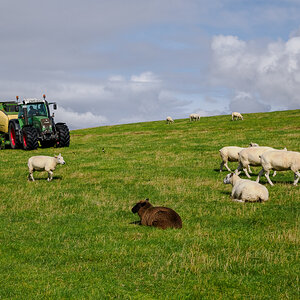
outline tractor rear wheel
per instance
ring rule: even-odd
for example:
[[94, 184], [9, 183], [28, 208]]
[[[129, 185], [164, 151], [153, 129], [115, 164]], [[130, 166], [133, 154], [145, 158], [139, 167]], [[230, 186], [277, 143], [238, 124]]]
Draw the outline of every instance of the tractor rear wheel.
[[20, 148], [21, 144], [20, 145], [18, 133], [16, 129], [16, 127], [14, 123], [10, 123], [8, 132], [11, 148], [14, 149]]
[[38, 148], [38, 139], [37, 130], [33, 127], [24, 127], [22, 130], [22, 138], [23, 146], [24, 150], [34, 150]]
[[58, 133], [58, 139], [56, 145], [56, 147], [69, 147], [70, 142], [70, 138], [69, 129], [67, 125], [63, 124], [56, 124], [56, 130]]

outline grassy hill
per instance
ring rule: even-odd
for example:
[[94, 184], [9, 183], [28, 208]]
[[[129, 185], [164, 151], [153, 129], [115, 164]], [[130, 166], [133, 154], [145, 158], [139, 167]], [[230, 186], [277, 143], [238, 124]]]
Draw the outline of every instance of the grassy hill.
[[[244, 115], [244, 121], [231, 122], [229, 116], [204, 117], [198, 122], [191, 123], [186, 118], [169, 125], [162, 121], [103, 127], [72, 131], [70, 148], [54, 149], [40, 149], [30, 152], [8, 149], [1, 151], [0, 176], [0, 299], [23, 299], [61, 298], [84, 299], [108, 298], [133, 299], [181, 299], [185, 298], [226, 299], [296, 299], [299, 295], [299, 217], [300, 189], [292, 185], [293, 172], [279, 172], [273, 181], [276, 185], [272, 188], [263, 177], [262, 182], [269, 189], [270, 199], [267, 203], [237, 203], [230, 200], [231, 186], [221, 183], [228, 172], [219, 173], [220, 159], [218, 150], [227, 145], [247, 146], [251, 142], [300, 152], [300, 110]], [[130, 212], [133, 204], [147, 197], [153, 205], [172, 207], [182, 218], [184, 227], [180, 230], [163, 230], [130, 224], [140, 218]], [[46, 181], [47, 173], [34, 173], [36, 182], [27, 182], [27, 159], [33, 155], [52, 155], [60, 153], [64, 156], [67, 165], [57, 167], [51, 184]], [[253, 168], [253, 181], [261, 168]], [[229, 163], [233, 170], [238, 163]]]

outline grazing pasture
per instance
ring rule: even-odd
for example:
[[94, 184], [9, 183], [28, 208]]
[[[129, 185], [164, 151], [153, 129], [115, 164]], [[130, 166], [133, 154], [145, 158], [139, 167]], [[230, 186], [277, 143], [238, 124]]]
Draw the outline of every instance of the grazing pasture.
[[[182, 299], [186, 298], [219, 299], [297, 299], [299, 295], [299, 229], [300, 187], [292, 185], [293, 175], [292, 171], [280, 172], [272, 180], [276, 186], [271, 187], [264, 176], [260, 182], [269, 189], [269, 200], [265, 203], [238, 203], [230, 200], [231, 186], [222, 184], [227, 172], [219, 173], [220, 159], [219, 150], [224, 146], [236, 146], [247, 147], [251, 141], [263, 146], [300, 151], [300, 110], [267, 113], [245, 114], [243, 122], [232, 122], [229, 116], [203, 117], [197, 122], [191, 122], [187, 119], [177, 120], [169, 127], [164, 120], [160, 121], [103, 127], [72, 131], [70, 148], [52, 148], [29, 151], [5, 149], [0, 152], [0, 299], [57, 299], [61, 298], [82, 299], [110, 298], [131, 299]], [[183, 229], [162, 229], [132, 224], [140, 218], [131, 212], [131, 208], [139, 201], [148, 198], [153, 205], [171, 207], [182, 217]], [[46, 182], [47, 173], [36, 173], [34, 183], [27, 180], [28, 171], [27, 164], [28, 158], [34, 155], [53, 155], [61, 153], [67, 163], [63, 166], [58, 166], [51, 182]], [[252, 181], [256, 179], [261, 167], [253, 167]], [[237, 163], [229, 163], [230, 168], [234, 169]]]

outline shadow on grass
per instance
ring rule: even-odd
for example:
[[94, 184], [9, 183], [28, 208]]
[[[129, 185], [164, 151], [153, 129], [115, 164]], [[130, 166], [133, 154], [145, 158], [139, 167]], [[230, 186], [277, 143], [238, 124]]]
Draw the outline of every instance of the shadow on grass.
[[[49, 177], [37, 177], [39, 178], [34, 178], [35, 181], [47, 181], [47, 178]], [[52, 181], [57, 180], [62, 180], [62, 176], [54, 176], [52, 179]], [[28, 182], [33, 182], [31, 180]]]
[[231, 192], [221, 191], [220, 193], [224, 195], [231, 195]]
[[[271, 180], [274, 185], [282, 185], [284, 186], [289, 185], [293, 185], [294, 181], [293, 180], [289, 181], [274, 180], [273, 177]], [[272, 186], [266, 181], [260, 181], [259, 183], [263, 185], [267, 186], [271, 188]]]
[[128, 224], [141, 225], [141, 221], [134, 221], [132, 222], [131, 222]]

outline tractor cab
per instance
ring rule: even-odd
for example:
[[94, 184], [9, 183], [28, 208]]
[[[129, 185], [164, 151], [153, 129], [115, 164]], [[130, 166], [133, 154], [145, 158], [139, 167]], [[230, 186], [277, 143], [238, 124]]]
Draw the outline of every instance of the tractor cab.
[[50, 114], [49, 104], [53, 104], [53, 108], [56, 109], [56, 103], [48, 103], [44, 98], [43, 100], [34, 98], [32, 99], [23, 99], [23, 103], [19, 104], [19, 112], [18, 117], [21, 127], [29, 125], [35, 127], [39, 132], [43, 132], [47, 131], [50, 133], [52, 132], [53, 120]]

